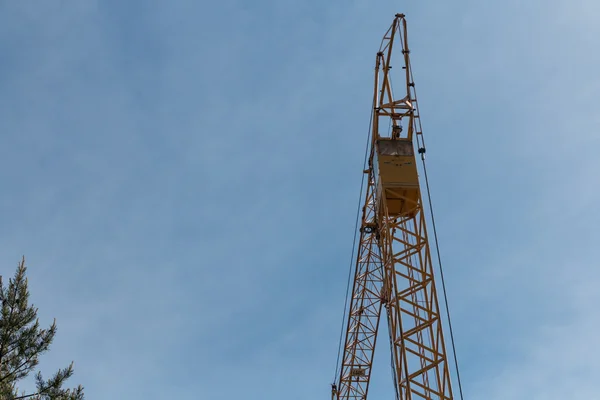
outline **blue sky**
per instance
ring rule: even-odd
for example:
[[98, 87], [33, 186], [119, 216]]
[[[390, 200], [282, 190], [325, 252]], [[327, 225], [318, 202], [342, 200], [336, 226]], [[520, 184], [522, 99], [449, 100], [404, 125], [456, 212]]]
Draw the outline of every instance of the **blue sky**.
[[[476, 1], [441, 2], [291, 1], [62, 1], [0, 1], [0, 179], [5, 190], [0, 198], [2, 275], [12, 274], [21, 255], [27, 256], [32, 299], [46, 325], [56, 317], [59, 329], [53, 348], [40, 362], [46, 373], [73, 360], [77, 369], [71, 384], [83, 383], [88, 399], [232, 399], [328, 398], [334, 367], [372, 93], [374, 55], [396, 11], [407, 13], [413, 66], [428, 149], [428, 166], [466, 399], [589, 399], [598, 392], [600, 350], [594, 345], [600, 322], [598, 209], [600, 54], [599, 4], [591, 0], [507, 1], [497, 5]], [[377, 355], [371, 397], [391, 398], [389, 360], [383, 345]]]

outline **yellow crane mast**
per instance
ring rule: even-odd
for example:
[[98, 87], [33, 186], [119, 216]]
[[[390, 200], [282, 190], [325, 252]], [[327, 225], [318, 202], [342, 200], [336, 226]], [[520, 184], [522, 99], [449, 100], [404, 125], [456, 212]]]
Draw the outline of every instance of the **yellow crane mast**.
[[[391, 347], [393, 373], [397, 400], [422, 399], [453, 400], [451, 381], [424, 212], [421, 188], [419, 182], [416, 153], [423, 159], [425, 151], [407, 41], [407, 26], [404, 14], [397, 14], [391, 26], [384, 36], [376, 60], [371, 137], [369, 144], [368, 168], [364, 170], [367, 180], [353, 283], [339, 373], [332, 387], [332, 400], [367, 400], [381, 311], [385, 309]], [[402, 92], [396, 97], [392, 91], [391, 73], [392, 52], [399, 46], [402, 55], [396, 57], [402, 65], [394, 65], [403, 81]]]

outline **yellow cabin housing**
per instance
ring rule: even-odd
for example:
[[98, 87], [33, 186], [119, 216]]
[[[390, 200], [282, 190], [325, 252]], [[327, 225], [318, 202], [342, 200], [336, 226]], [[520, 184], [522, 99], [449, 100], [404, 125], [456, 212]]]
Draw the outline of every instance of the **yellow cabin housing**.
[[378, 204], [385, 201], [388, 216], [410, 216], [415, 214], [419, 202], [420, 196], [417, 167], [412, 140], [406, 139], [399, 139], [381, 138], [376, 141], [376, 155], [377, 159], [375, 163], [376, 175], [378, 180], [377, 191]]

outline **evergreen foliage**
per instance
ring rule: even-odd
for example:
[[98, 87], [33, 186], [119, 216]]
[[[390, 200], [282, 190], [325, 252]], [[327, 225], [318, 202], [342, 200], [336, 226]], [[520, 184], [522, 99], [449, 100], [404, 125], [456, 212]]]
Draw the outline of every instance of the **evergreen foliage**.
[[36, 389], [34, 393], [19, 393], [17, 383], [26, 377], [36, 369], [39, 356], [48, 350], [56, 333], [56, 320], [48, 329], [41, 329], [37, 316], [37, 309], [28, 303], [29, 295], [26, 274], [25, 262], [22, 258], [15, 274], [6, 287], [0, 275], [0, 299], [1, 303], [0, 322], [0, 400], [84, 400], [84, 394], [81, 385], [73, 389], [62, 389], [63, 384], [74, 372], [72, 363], [67, 367], [58, 371], [46, 381], [39, 371], [35, 376]]

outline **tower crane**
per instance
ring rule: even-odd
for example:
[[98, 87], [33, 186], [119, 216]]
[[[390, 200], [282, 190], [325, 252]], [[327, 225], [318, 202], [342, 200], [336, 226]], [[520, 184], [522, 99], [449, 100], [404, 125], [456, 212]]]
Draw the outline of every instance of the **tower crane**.
[[[391, 26], [384, 36], [376, 59], [372, 116], [368, 149], [364, 173], [367, 180], [359, 232], [359, 245], [356, 253], [354, 277], [347, 316], [345, 338], [341, 343], [336, 380], [332, 387], [332, 400], [367, 400], [374, 354], [381, 313], [385, 310], [389, 334], [396, 399], [401, 400], [429, 399], [434, 400], [453, 400], [452, 385], [427, 229], [417, 162], [417, 157], [424, 159], [425, 148], [407, 41], [407, 26], [404, 14], [397, 14]], [[392, 51], [401, 51], [400, 65], [394, 65], [403, 84], [400, 92], [392, 93]]]

